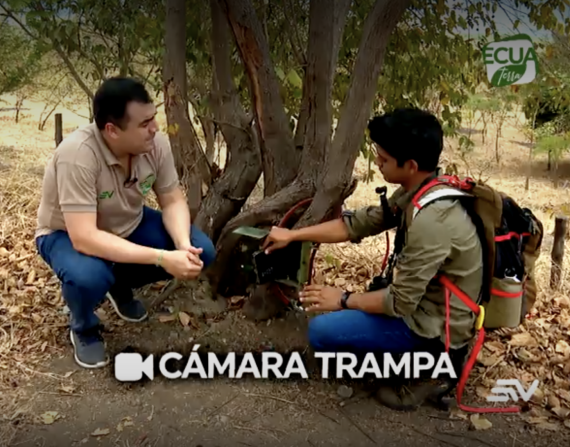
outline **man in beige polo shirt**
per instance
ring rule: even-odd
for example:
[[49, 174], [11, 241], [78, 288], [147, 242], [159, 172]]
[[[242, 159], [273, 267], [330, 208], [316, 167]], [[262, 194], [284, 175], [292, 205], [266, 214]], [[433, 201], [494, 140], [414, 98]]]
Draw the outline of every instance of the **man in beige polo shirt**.
[[[121, 318], [135, 322], [144, 320], [148, 316], [142, 304], [133, 298], [132, 289], [167, 278], [194, 279], [215, 259], [215, 248], [211, 240], [191, 223], [187, 202], [179, 186], [179, 180], [167, 137], [158, 133], [158, 126], [155, 119], [156, 109], [143, 85], [129, 78], [110, 78], [102, 84], [93, 100], [94, 122], [73, 132], [59, 145], [47, 166], [43, 182], [36, 237], [38, 252], [62, 282], [62, 295], [71, 313], [70, 334], [76, 362], [86, 368], [103, 367], [109, 362], [101, 335], [100, 323], [93, 310], [107, 297]], [[155, 192], [161, 211], [145, 206], [145, 199], [151, 190]]]

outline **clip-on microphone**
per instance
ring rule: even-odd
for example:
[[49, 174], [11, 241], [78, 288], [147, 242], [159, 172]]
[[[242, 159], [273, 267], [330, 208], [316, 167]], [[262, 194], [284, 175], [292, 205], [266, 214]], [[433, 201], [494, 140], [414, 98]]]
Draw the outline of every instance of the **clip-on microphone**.
[[131, 179], [126, 179], [124, 182], [124, 187], [129, 188], [133, 186], [133, 185], [137, 183], [138, 179], [139, 178], [135, 177]]

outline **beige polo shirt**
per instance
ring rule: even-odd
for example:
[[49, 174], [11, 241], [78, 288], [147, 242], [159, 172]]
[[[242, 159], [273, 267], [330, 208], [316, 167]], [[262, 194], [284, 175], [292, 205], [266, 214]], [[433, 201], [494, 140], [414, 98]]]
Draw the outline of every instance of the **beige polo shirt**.
[[[72, 132], [57, 148], [45, 169], [35, 237], [59, 230], [66, 230], [63, 213], [84, 212], [97, 213], [98, 229], [124, 237], [128, 236], [140, 223], [146, 196], [152, 189], [158, 194], [168, 192], [180, 184], [168, 138], [162, 134], [156, 134], [153, 151], [133, 157], [131, 167], [132, 171], [131, 176], [107, 146], [95, 124], [95, 122]], [[136, 178], [136, 182], [127, 182]]]

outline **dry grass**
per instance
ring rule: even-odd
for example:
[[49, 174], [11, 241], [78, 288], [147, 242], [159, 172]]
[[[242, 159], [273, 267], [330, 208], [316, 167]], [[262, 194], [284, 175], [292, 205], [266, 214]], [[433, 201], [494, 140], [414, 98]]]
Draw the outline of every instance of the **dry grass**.
[[[0, 263], [0, 389], [10, 389], [32, 374], [41, 374], [39, 365], [53, 354], [62, 352], [62, 345], [56, 343], [68, 318], [61, 313], [63, 304], [57, 279], [36, 253], [33, 237], [44, 166], [54, 147], [53, 119], [43, 132], [37, 131], [37, 118], [42, 106], [33, 104], [20, 123], [14, 124], [12, 112], [0, 112], [2, 124], [0, 142]], [[570, 371], [570, 341], [568, 330], [570, 326], [569, 271], [570, 262], [568, 255], [565, 264], [562, 290], [554, 292], [548, 288], [554, 212], [560, 212], [570, 200], [567, 187], [555, 189], [543, 171], [544, 162], [538, 163], [528, 191], [524, 191], [524, 178], [527, 150], [515, 142], [524, 139], [512, 122], [504, 131], [501, 140], [501, 152], [504, 162], [499, 166], [491, 162], [483, 175], [496, 187], [510, 194], [523, 205], [531, 208], [544, 223], [546, 235], [543, 254], [537, 263], [539, 293], [537, 306], [526, 327], [491, 336], [477, 370], [470, 382], [482, 396], [492, 385], [497, 377], [517, 377], [530, 381], [534, 378], [540, 378], [545, 399], [549, 399], [558, 407], [570, 410], [570, 387], [567, 378]], [[320, 280], [360, 290], [377, 271], [385, 250], [384, 235], [367, 239], [359, 245], [343, 244], [321, 247], [317, 262]], [[378, 198], [373, 189], [384, 182], [377, 177], [372, 183], [361, 183], [345, 206], [353, 208], [377, 203]], [[468, 161], [472, 170], [483, 169], [493, 158], [493, 150], [479, 145]], [[64, 135], [86, 121], [64, 110]], [[367, 164], [359, 159], [354, 174], [363, 177]], [[463, 167], [453, 152], [448, 150], [444, 158]], [[7, 418], [13, 417], [8, 403], [0, 399]], [[11, 434], [0, 432], [0, 441]], [[158, 118], [164, 124], [164, 114]]]

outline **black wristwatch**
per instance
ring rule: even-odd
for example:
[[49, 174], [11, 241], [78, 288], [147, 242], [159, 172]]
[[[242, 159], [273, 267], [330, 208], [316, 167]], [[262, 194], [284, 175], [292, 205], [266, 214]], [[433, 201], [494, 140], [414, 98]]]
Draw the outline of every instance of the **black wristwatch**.
[[340, 303], [341, 303], [341, 307], [344, 309], [349, 309], [347, 303], [348, 299], [352, 293], [353, 292], [344, 291], [342, 295]]

